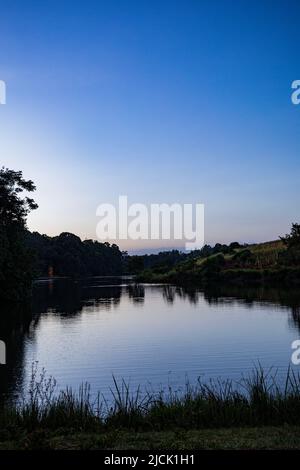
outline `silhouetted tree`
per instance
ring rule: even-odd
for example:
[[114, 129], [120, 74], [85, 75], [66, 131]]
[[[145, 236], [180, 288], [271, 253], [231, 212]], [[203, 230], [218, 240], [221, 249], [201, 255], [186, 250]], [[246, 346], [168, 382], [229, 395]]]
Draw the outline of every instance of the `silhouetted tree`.
[[296, 223], [293, 223], [292, 226], [290, 234], [286, 234], [286, 236], [284, 237], [280, 237], [280, 238], [287, 247], [288, 248], [296, 247], [300, 247], [300, 224]]
[[22, 195], [23, 191], [28, 193], [34, 191], [35, 187], [32, 181], [23, 179], [22, 172], [10, 170], [2, 167], [0, 171], [0, 299], [20, 301], [29, 296], [33, 272], [32, 255], [24, 243], [26, 232], [26, 219], [30, 211], [38, 207], [32, 198]]
[[284, 237], [280, 237], [286, 247], [286, 250], [279, 254], [279, 259], [278, 257], [279, 264], [293, 266], [300, 266], [300, 224], [296, 223], [292, 224], [291, 232]]
[[90, 240], [81, 241], [80, 237], [68, 232], [63, 232], [59, 236], [53, 237], [42, 235], [36, 232], [33, 233], [27, 232], [27, 244], [35, 254], [36, 268], [39, 276], [47, 276], [50, 274], [56, 276], [80, 277], [110, 275], [118, 275], [122, 273], [122, 254], [117, 245]]

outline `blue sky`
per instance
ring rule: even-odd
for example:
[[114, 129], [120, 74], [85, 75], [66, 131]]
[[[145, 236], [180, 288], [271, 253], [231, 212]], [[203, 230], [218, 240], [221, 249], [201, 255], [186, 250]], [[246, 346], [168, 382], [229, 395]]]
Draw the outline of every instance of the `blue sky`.
[[[29, 218], [30, 229], [54, 235], [63, 231], [71, 231], [83, 237], [96, 237], [96, 207], [103, 202], [115, 203], [120, 194], [128, 195], [129, 202], [154, 203], [205, 203], [205, 237], [207, 243], [238, 241], [260, 241], [274, 239], [288, 231], [292, 222], [299, 221], [300, 194], [299, 189], [300, 107], [291, 104], [291, 82], [300, 78], [299, 43], [299, 22], [300, 4], [296, 1], [221, 1], [154, 1], [28, 1], [1, 2], [0, 59], [0, 79], [7, 83], [7, 104], [0, 107], [0, 164], [23, 171], [25, 177], [33, 179], [37, 186], [36, 199], [40, 207]], [[120, 243], [122, 248], [137, 249], [158, 246], [159, 242], [141, 242]]]

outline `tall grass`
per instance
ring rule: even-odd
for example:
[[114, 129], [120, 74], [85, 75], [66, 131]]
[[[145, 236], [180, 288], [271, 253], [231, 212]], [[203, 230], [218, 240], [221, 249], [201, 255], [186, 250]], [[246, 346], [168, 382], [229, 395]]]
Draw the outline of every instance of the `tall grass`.
[[36, 368], [33, 368], [32, 379], [30, 383], [28, 396], [14, 405], [4, 406], [0, 412], [0, 429], [16, 427], [28, 430], [69, 428], [73, 430], [101, 430], [125, 428], [137, 430], [158, 430], [178, 428], [193, 429], [244, 426], [253, 426], [295, 424], [300, 424], [300, 376], [288, 368], [284, 386], [279, 386], [276, 374], [273, 370], [265, 371], [259, 366], [250, 375], [241, 378], [239, 382], [215, 380], [204, 384], [200, 379], [193, 385], [187, 382], [183, 393], [179, 394], [169, 388], [167, 392], [141, 392], [140, 387], [135, 393], [131, 392], [129, 385], [123, 380], [119, 383], [113, 376], [112, 404], [107, 403], [98, 393], [97, 399], [92, 399], [89, 384], [82, 385], [77, 393], [68, 388], [56, 394], [56, 384], [53, 378], [47, 378], [44, 370], [38, 376]]
[[282, 241], [278, 239], [278, 241], [269, 242], [257, 244], [249, 247], [255, 258], [254, 264], [256, 268], [260, 268], [261, 269], [271, 267], [276, 265], [278, 261], [279, 254], [286, 249]]
[[62, 427], [73, 427], [76, 429], [91, 429], [99, 426], [102, 421], [101, 419], [102, 413], [101, 407], [100, 394], [92, 401], [89, 384], [82, 384], [77, 393], [69, 387], [56, 394], [56, 380], [52, 377], [47, 377], [44, 368], [38, 373], [37, 362], [32, 365], [31, 377], [28, 389], [28, 393], [14, 404], [4, 405], [0, 411], [0, 428], [4, 428], [7, 426], [17, 426], [22, 427], [30, 431], [40, 427], [44, 427], [55, 429]]

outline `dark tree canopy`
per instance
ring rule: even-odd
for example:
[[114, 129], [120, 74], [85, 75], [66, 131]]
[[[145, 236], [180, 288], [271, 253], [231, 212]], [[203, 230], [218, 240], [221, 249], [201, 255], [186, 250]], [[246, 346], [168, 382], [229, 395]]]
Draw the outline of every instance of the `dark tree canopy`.
[[32, 181], [23, 179], [22, 172], [10, 170], [2, 167], [0, 171], [0, 299], [21, 301], [29, 295], [33, 274], [32, 257], [24, 242], [26, 231], [26, 218], [30, 211], [37, 208], [37, 204], [26, 194], [34, 191], [35, 187]]
[[122, 271], [122, 254], [117, 245], [106, 243], [102, 243], [92, 240], [86, 240], [82, 241], [78, 236], [68, 232], [64, 232], [55, 237], [51, 237], [34, 232], [33, 233], [27, 232], [27, 244], [35, 255], [36, 263], [36, 268], [38, 276], [49, 276], [47, 275], [77, 277], [108, 275], [119, 275]]
[[279, 259], [280, 264], [290, 266], [300, 266], [300, 224], [293, 222], [290, 234], [288, 234], [284, 237], [280, 237], [287, 249], [281, 253]]
[[117, 245], [89, 240], [82, 241], [79, 237], [71, 233], [65, 232], [56, 237], [50, 237], [46, 235], [41, 235], [37, 232], [31, 233], [27, 230], [26, 223], [29, 212], [37, 208], [37, 204], [27, 195], [35, 190], [35, 184], [30, 180], [24, 180], [21, 171], [14, 171], [3, 167], [0, 171], [0, 300], [14, 300], [20, 302], [30, 296], [33, 277], [52, 275], [78, 277], [104, 275], [114, 275], [121, 274], [122, 268], [122, 254]]
[[293, 223], [292, 226], [290, 234], [288, 234], [284, 237], [280, 237], [283, 242], [287, 247], [288, 248], [296, 247], [300, 247], [300, 224], [296, 223]]
[[2, 167], [0, 170], [0, 218], [1, 224], [11, 225], [15, 223], [25, 228], [26, 224], [26, 218], [30, 211], [35, 209], [38, 207], [32, 198], [26, 196], [22, 197], [21, 194], [23, 191], [32, 192], [36, 190], [34, 183], [30, 180], [24, 180], [21, 171], [14, 171]]

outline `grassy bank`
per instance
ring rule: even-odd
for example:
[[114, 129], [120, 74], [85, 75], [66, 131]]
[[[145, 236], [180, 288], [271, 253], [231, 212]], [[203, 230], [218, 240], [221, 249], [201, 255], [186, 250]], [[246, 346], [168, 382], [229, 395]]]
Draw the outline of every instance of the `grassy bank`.
[[300, 426], [291, 426], [285, 425], [280, 427], [262, 427], [191, 430], [180, 429], [164, 431], [156, 431], [140, 432], [124, 430], [118, 430], [93, 432], [85, 431], [71, 431], [67, 429], [50, 430], [38, 429], [32, 432], [20, 432], [17, 438], [7, 433], [5, 438], [0, 440], [0, 450], [119, 450], [138, 450], [142, 449], [149, 450], [196, 450], [207, 449], [211, 450], [222, 449], [300, 449]]
[[[182, 285], [203, 285], [215, 282], [226, 284], [251, 285], [259, 285], [263, 284], [270, 285], [288, 285], [300, 283], [300, 267], [299, 262], [293, 264], [290, 259], [288, 251], [282, 241], [275, 241], [230, 249], [226, 246], [217, 249], [223, 250], [207, 256], [203, 250], [199, 255], [178, 263], [170, 269], [165, 266], [156, 266], [138, 273], [137, 277], [137, 281], [141, 282], [160, 283], [170, 283]], [[291, 262], [290, 266], [287, 262]]]
[[248, 377], [236, 384], [231, 381], [202, 383], [199, 381], [194, 387], [187, 383], [185, 392], [180, 395], [170, 390], [166, 393], [131, 393], [125, 381], [119, 384], [115, 380], [112, 392], [113, 403], [109, 405], [98, 396], [96, 400], [91, 398], [88, 385], [81, 388], [77, 394], [69, 389], [55, 394], [55, 380], [46, 378], [43, 372], [38, 378], [35, 370], [27, 400], [2, 407], [0, 415], [0, 448], [83, 448], [143, 448], [148, 445], [152, 448], [209, 448], [300, 447], [300, 377], [289, 370], [284, 385], [279, 387], [275, 376], [258, 368]]

